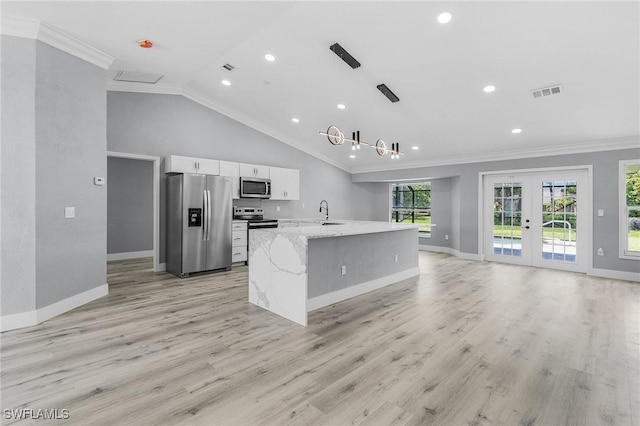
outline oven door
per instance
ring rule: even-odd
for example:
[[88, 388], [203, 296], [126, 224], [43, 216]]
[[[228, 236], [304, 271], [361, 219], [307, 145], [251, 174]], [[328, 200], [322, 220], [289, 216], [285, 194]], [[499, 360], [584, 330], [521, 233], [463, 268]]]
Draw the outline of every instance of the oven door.
[[264, 198], [266, 199], [271, 198], [271, 183], [270, 179], [244, 178], [240, 178], [240, 198]]

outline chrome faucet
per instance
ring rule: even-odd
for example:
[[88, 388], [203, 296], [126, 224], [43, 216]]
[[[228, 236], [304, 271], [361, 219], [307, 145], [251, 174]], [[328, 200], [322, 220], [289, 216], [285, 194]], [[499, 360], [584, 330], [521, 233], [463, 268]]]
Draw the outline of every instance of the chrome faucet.
[[325, 220], [328, 220], [329, 218], [329, 214], [328, 203], [326, 200], [322, 200], [320, 203], [319, 213], [323, 211], [323, 202], [325, 205], [325, 207], [324, 207], [326, 215], [325, 216]]

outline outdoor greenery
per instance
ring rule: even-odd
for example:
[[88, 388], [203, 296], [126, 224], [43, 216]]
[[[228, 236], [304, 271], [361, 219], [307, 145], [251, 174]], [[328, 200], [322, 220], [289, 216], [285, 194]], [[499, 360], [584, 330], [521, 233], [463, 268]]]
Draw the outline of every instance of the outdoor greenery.
[[431, 189], [429, 181], [424, 183], [398, 184], [392, 186], [392, 221], [399, 222], [423, 224], [419, 229], [421, 235], [430, 235], [431, 227]]
[[627, 166], [626, 181], [626, 192], [627, 216], [629, 219], [627, 247], [628, 251], [640, 252], [640, 208], [638, 208], [640, 205], [640, 168], [637, 164], [632, 166]]

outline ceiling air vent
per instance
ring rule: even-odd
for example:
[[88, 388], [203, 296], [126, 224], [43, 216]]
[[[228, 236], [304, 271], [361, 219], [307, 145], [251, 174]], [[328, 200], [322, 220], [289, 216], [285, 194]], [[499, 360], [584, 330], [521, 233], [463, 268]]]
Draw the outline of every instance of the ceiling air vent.
[[223, 68], [227, 70], [227, 71], [231, 71], [234, 70], [235, 67], [233, 65], [226, 63], [228, 64], [223, 65]]
[[533, 95], [534, 98], [538, 98], [548, 96], [559, 94], [561, 94], [561, 85], [556, 85], [547, 87], [543, 88], [537, 89], [531, 91]]
[[337, 43], [332, 44], [329, 49], [334, 52], [338, 56], [352, 68], [355, 69], [362, 65], [350, 54], [341, 46]]
[[384, 84], [381, 84], [376, 87], [393, 103], [398, 102], [399, 98]]
[[131, 82], [140, 83], [155, 84], [164, 76], [150, 73], [138, 72], [124, 71], [120, 70], [114, 77], [115, 81]]

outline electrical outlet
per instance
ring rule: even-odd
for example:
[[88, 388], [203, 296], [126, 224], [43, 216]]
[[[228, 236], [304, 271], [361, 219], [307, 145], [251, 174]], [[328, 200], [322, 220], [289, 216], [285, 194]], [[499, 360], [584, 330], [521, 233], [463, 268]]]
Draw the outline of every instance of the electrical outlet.
[[65, 218], [75, 218], [75, 207], [65, 207]]
[[281, 207], [280, 206], [276, 206], [276, 211], [278, 211], [278, 213], [281, 209]]
[[342, 275], [346, 275], [347, 271], [346, 273], [346, 265], [342, 265], [341, 269], [341, 273]]
[[597, 252], [598, 256], [604, 256], [604, 250], [601, 246], [600, 248], [598, 248]]
[[448, 240], [449, 239], [449, 235], [447, 234], [445, 234], [445, 240]]
[[398, 254], [395, 254], [394, 257], [394, 262], [396, 262], [397, 264], [398, 260]]
[[597, 216], [599, 217], [603, 217], [604, 215], [604, 210], [602, 209], [598, 209], [597, 212]]

